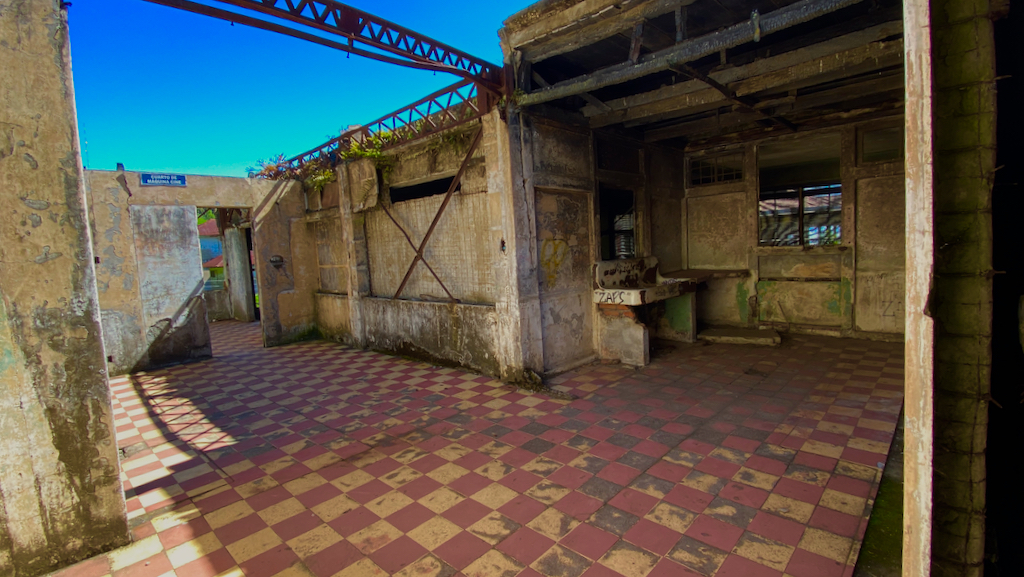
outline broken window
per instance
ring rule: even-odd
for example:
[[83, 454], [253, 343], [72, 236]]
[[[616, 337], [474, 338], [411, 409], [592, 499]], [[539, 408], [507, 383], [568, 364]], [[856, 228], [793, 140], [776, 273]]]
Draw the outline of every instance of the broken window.
[[766, 144], [760, 147], [758, 157], [760, 189], [758, 206], [759, 246], [830, 246], [840, 244], [842, 229], [842, 188], [840, 180], [840, 140], [838, 134], [828, 134], [807, 139]]
[[454, 175], [446, 178], [442, 178], [408, 186], [396, 187], [390, 187], [390, 198], [392, 203], [396, 203], [411, 200], [446, 194], [454, 179]]
[[722, 155], [699, 157], [691, 157], [689, 171], [691, 186], [695, 186], [739, 181], [743, 180], [743, 157], [742, 152]]

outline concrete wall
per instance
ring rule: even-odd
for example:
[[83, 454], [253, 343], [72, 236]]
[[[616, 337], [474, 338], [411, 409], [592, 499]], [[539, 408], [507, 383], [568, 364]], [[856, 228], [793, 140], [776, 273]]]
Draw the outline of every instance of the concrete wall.
[[342, 342], [352, 342], [353, 338], [350, 304], [347, 296], [327, 293], [317, 293], [315, 299], [316, 322], [319, 333], [322, 338]]
[[[187, 187], [140, 186], [140, 173], [90, 170], [86, 174], [94, 249], [98, 258], [97, 283], [110, 371], [118, 374], [210, 355], [208, 320], [230, 317], [245, 322], [254, 320], [251, 272], [244, 228], [227, 227], [223, 238], [229, 297], [211, 296], [218, 310], [210, 317], [202, 291], [202, 276], [195, 207], [258, 208], [255, 227], [267, 226], [264, 279], [273, 283], [261, 301], [271, 317], [264, 327], [266, 342], [276, 345], [306, 335], [313, 326], [312, 292], [296, 299], [290, 268], [300, 264], [299, 292], [316, 280], [316, 253], [309, 250], [309, 243], [296, 245], [293, 256], [289, 240], [293, 223], [299, 231], [297, 238], [311, 240], [309, 224], [292, 222], [305, 216], [299, 183], [239, 178], [187, 175]], [[277, 253], [285, 257], [286, 265], [281, 269], [270, 267], [269, 258]], [[285, 210], [278, 205], [284, 198]]]
[[494, 306], [411, 301], [374, 298], [364, 298], [362, 302], [362, 314], [364, 319], [366, 347], [410, 356], [445, 365], [453, 364], [491, 375], [499, 374], [500, 369], [497, 359], [496, 316]]
[[525, 147], [532, 146], [532, 178], [535, 212], [536, 248], [539, 258], [538, 282], [545, 372], [554, 372], [568, 369], [594, 358], [594, 316], [592, 267], [594, 260], [594, 221], [595, 183], [593, 177], [593, 155], [590, 132], [538, 118], [528, 118]]
[[211, 322], [215, 321], [233, 319], [230, 295], [227, 290], [217, 290], [215, 291], [206, 291], [202, 292], [205, 303], [207, 312], [207, 319]]
[[250, 261], [250, 253], [246, 236], [246, 229], [227, 227], [224, 232], [225, 273], [227, 281], [227, 288], [230, 298], [230, 317], [241, 322], [250, 322], [255, 320], [255, 309], [253, 289], [252, 268]]
[[207, 358], [212, 356], [205, 302], [202, 297], [203, 281], [195, 206], [130, 206], [130, 215], [139, 274], [139, 295], [142, 305], [142, 322], [145, 329], [144, 341], [147, 348], [147, 365], [158, 366], [190, 359]]
[[[687, 187], [682, 213], [683, 262], [686, 268], [734, 271], [709, 280], [706, 289], [698, 292], [697, 313], [701, 325], [745, 326], [764, 325], [790, 331], [889, 339], [900, 339], [903, 332], [904, 251], [903, 162], [864, 163], [859, 159], [857, 141], [859, 132], [898, 124], [898, 119], [884, 119], [822, 130], [839, 135], [841, 143], [841, 174], [843, 210], [842, 245], [827, 247], [758, 247], [757, 199], [758, 195], [757, 147], [760, 141], [734, 146], [731, 152], [744, 155], [744, 178], [737, 182]], [[659, 231], [671, 229], [667, 218], [659, 216], [655, 246], [672, 248]], [[796, 134], [776, 141], [804, 137]]]
[[[354, 161], [339, 167], [339, 207], [310, 211], [305, 218], [313, 226], [316, 252], [313, 262], [319, 264], [319, 288], [315, 297], [315, 327], [322, 336], [354, 345], [421, 357], [433, 362], [458, 365], [512, 380], [523, 378], [525, 370], [542, 370], [541, 360], [529, 350], [540, 345], [540, 340], [520, 331], [523, 324], [522, 279], [514, 271], [524, 261], [535, 259], [534, 236], [526, 231], [522, 218], [528, 208], [512, 199], [526, 191], [515, 186], [512, 170], [521, 166], [521, 149], [496, 111], [480, 122], [391, 151], [393, 169], [379, 182], [367, 160]], [[460, 188], [449, 203], [425, 249], [424, 257], [459, 302], [455, 305], [421, 262], [398, 299], [392, 299], [415, 254], [402, 232], [384, 211], [384, 205], [417, 245], [422, 240], [443, 199], [443, 194], [391, 204], [389, 190], [455, 176], [477, 130], [482, 130], [480, 142], [469, 161]], [[535, 307], [537, 287], [534, 279], [531, 305]], [[528, 321], [526, 326], [541, 327]]]
[[0, 575], [37, 575], [129, 542], [100, 326], [100, 315], [77, 132], [66, 18], [57, 1], [0, 2], [0, 148], [0, 200], [5, 208], [0, 220], [0, 439]]
[[301, 184], [295, 181], [276, 181], [277, 188], [265, 197], [254, 209], [253, 239], [256, 271], [260, 292], [260, 313], [265, 346], [275, 346], [315, 336], [316, 330], [315, 294], [318, 288], [319, 271], [314, 228], [306, 219], [306, 212]]

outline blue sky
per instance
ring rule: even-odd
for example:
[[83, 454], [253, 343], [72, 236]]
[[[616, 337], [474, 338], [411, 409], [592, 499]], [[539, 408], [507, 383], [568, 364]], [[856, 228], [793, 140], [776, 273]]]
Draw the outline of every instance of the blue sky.
[[[456, 81], [457, 77], [379, 63], [293, 38], [136, 0], [76, 0], [69, 9], [74, 82], [83, 158], [87, 168], [113, 170], [120, 161], [129, 170], [244, 176], [246, 168], [277, 154], [295, 155], [326, 141], [347, 125], [367, 123]], [[478, 3], [352, 0], [345, 3], [387, 19], [495, 63], [502, 62], [497, 32], [505, 18], [531, 4], [532, 0], [491, 0]]]

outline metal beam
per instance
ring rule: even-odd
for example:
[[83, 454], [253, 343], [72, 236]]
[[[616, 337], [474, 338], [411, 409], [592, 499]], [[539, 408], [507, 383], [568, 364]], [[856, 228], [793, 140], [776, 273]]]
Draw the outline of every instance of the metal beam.
[[326, 155], [330, 164], [335, 166], [340, 160], [337, 153], [347, 148], [352, 141], [386, 134], [387, 138], [383, 148], [390, 148], [426, 137], [467, 123], [483, 117], [490, 111], [491, 105], [490, 95], [485, 91], [480, 91], [472, 81], [463, 80], [365, 125], [349, 130], [317, 147], [289, 159], [290, 165], [297, 166]]
[[387, 63], [418, 69], [449, 73], [471, 79], [475, 79], [474, 75], [464, 70], [450, 66], [427, 61], [407, 60], [361, 49], [349, 44], [345, 44], [288, 27], [249, 16], [185, 0], [144, 0], [148, 2], [187, 11], [259, 29], [282, 34], [345, 52]]
[[[470, 55], [393, 23], [332, 0], [215, 0], [222, 3], [252, 11], [284, 21], [343, 37], [346, 41], [337, 41], [244, 13], [234, 12], [187, 0], [144, 0], [154, 3], [286, 35], [379, 61], [414, 68], [449, 73], [478, 82], [489, 90], [499, 93], [502, 89], [501, 67]], [[357, 47], [357, 43], [386, 53], [377, 52]]]
[[[635, 64], [628, 62], [611, 66], [583, 76], [561, 82], [520, 97], [518, 101], [523, 106], [535, 105], [629, 81], [701, 58], [754, 40], [755, 29], [750, 21], [743, 21], [726, 29], [686, 41], [666, 49], [640, 57]], [[858, 3], [864, 0], [803, 0], [759, 17], [761, 37]]]
[[384, 19], [332, 0], [216, 0], [223, 3], [252, 10], [347, 38], [350, 43], [357, 42], [415, 61], [428, 62], [463, 70], [472, 77], [493, 88], [499, 86], [501, 81], [501, 66], [493, 64]]

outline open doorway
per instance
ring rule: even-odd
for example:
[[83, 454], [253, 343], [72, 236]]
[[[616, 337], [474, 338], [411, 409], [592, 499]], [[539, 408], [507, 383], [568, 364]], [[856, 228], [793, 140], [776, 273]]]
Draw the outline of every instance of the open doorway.
[[214, 356], [225, 356], [263, 346], [259, 320], [259, 295], [254, 266], [252, 233], [247, 209], [199, 209], [198, 213], [204, 272], [204, 297], [207, 302], [207, 313], [210, 324], [210, 337]]
[[254, 321], [260, 321], [260, 315], [259, 287], [256, 274], [255, 265], [253, 244], [252, 231], [251, 227], [243, 230], [245, 230], [249, 272], [249, 277], [251, 280], [252, 292], [252, 303], [254, 314]]

